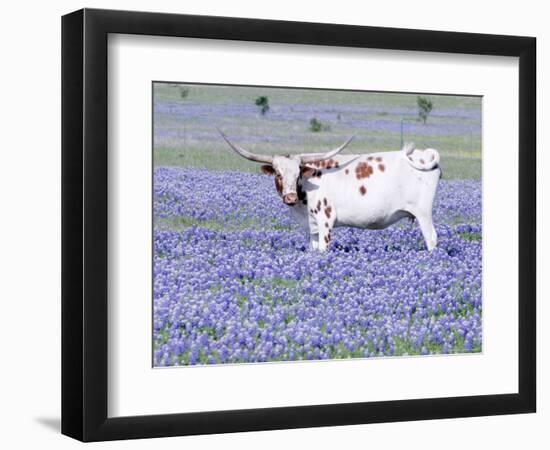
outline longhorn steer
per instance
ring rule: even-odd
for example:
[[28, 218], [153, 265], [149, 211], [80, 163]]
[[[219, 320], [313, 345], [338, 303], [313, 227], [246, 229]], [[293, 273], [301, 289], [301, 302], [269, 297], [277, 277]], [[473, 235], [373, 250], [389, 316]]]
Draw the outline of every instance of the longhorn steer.
[[437, 236], [432, 220], [432, 206], [441, 172], [439, 165], [440, 157], [437, 150], [429, 148], [422, 151], [415, 149], [414, 144], [406, 144], [401, 151], [356, 155], [336, 155], [350, 143], [353, 137], [336, 149], [326, 153], [276, 156], [254, 154], [233, 143], [220, 131], [222, 136], [233, 150], [247, 159], [266, 164], [261, 166], [262, 172], [274, 176], [277, 191], [296, 219], [309, 233], [311, 248], [325, 251], [331, 240], [331, 232], [334, 227], [345, 226], [373, 229], [383, 229], [403, 218], [416, 218], [429, 251], [437, 245]]

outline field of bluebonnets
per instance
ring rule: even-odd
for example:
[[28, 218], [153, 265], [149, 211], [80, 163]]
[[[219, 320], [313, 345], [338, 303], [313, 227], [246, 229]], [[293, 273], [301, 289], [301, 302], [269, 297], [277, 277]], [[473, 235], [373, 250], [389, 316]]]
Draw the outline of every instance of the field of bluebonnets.
[[[425, 124], [418, 120], [417, 95], [190, 85], [154, 83], [154, 211], [153, 316], [154, 366], [165, 366], [480, 352], [482, 347], [481, 100], [476, 97], [429, 95], [434, 107]], [[439, 240], [437, 248], [428, 254], [417, 224], [404, 220], [383, 231], [336, 228], [327, 253], [309, 251], [305, 233], [295, 222], [277, 194], [271, 177], [260, 174], [258, 166], [234, 154], [218, 136], [216, 125], [249, 150], [259, 153], [286, 153], [329, 150], [353, 133], [358, 137], [344, 152], [350, 154], [400, 149], [401, 139], [414, 140], [419, 148], [430, 146], [440, 150], [443, 172], [434, 207], [434, 220]], [[269, 108], [263, 114], [255, 99], [266, 95]], [[313, 117], [322, 126], [312, 128]]]

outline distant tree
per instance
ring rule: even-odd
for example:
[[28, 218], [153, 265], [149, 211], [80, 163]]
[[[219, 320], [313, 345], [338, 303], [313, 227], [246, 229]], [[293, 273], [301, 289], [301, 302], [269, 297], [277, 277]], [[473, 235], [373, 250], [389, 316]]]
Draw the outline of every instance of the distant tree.
[[433, 104], [428, 98], [419, 96], [417, 97], [418, 113], [419, 117], [423, 122], [425, 124], [430, 113], [433, 108]]
[[257, 98], [256, 97], [255, 104], [260, 108], [260, 112], [263, 116], [264, 115], [268, 112], [270, 108], [269, 104], [269, 100], [267, 96], [261, 96]]
[[329, 131], [330, 129], [330, 125], [323, 124], [323, 123], [316, 118], [315, 117], [311, 119], [310, 120], [310, 124], [309, 128], [311, 132]]
[[183, 99], [188, 97], [189, 93], [189, 89], [184, 87], [180, 87], [180, 97], [183, 98]]
[[315, 118], [311, 118], [313, 119], [310, 119], [310, 128], [309, 126], [310, 131], [314, 132], [318, 132], [321, 131], [322, 127], [322, 123]]

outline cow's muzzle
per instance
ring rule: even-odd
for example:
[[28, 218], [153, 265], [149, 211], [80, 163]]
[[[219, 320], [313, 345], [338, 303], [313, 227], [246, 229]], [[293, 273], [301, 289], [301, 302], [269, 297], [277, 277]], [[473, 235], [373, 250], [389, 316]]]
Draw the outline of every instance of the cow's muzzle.
[[283, 196], [283, 202], [286, 204], [291, 206], [296, 204], [298, 198], [296, 193], [288, 193]]

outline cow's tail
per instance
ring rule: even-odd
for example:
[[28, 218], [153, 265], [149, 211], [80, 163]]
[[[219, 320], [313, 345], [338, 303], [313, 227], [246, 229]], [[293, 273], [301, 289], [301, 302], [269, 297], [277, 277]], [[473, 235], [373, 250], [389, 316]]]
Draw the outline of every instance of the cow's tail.
[[423, 150], [416, 149], [415, 144], [409, 142], [404, 144], [402, 151], [409, 164], [417, 170], [426, 171], [430, 171], [439, 167], [440, 157], [439, 153], [437, 150], [430, 148]]

